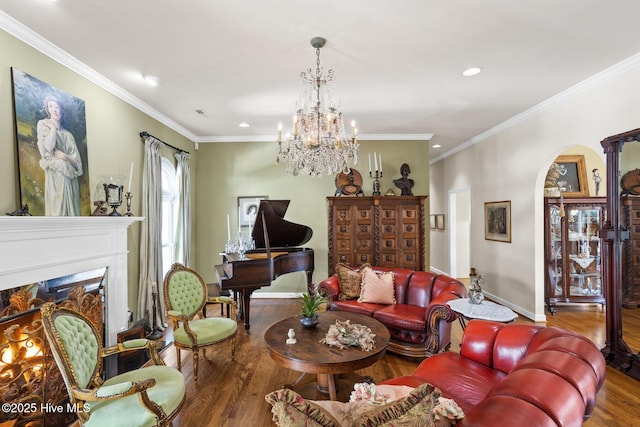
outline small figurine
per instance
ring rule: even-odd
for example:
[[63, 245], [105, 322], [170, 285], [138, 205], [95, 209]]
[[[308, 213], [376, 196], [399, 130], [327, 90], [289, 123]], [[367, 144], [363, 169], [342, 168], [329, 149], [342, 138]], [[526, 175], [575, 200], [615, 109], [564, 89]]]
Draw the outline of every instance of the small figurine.
[[598, 196], [599, 194], [601, 179], [599, 171], [596, 167], [592, 171], [592, 177], [594, 181], [595, 185], [595, 195]]
[[29, 211], [29, 209], [28, 204], [24, 204], [20, 209], [15, 210], [11, 212], [6, 213], [6, 215], [11, 216], [32, 216], [32, 215]]
[[295, 338], [295, 332], [292, 328], [288, 330], [288, 339], [286, 340], [286, 344], [296, 344], [297, 342], [297, 340]]
[[482, 275], [476, 273], [475, 268], [471, 268], [470, 278], [469, 293], [469, 302], [472, 304], [481, 304], [484, 299], [481, 284], [484, 284], [484, 280]]

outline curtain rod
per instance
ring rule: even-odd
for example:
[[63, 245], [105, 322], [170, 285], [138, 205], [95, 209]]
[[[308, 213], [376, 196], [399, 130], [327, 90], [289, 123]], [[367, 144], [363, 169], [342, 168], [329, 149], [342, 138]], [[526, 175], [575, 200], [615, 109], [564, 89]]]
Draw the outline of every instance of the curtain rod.
[[143, 131], [139, 134], [141, 138], [150, 137], [152, 137], [166, 146], [167, 146], [177, 151], [182, 152], [189, 154], [190, 154], [188, 151], [181, 149], [163, 141], [145, 131]]

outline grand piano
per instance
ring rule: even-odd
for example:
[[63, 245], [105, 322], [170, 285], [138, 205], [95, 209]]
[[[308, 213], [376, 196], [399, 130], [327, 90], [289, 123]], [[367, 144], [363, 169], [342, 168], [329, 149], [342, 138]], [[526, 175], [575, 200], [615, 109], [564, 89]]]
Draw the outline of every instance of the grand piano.
[[240, 259], [239, 254], [223, 254], [223, 264], [215, 266], [215, 272], [221, 289], [232, 291], [240, 295], [240, 306], [239, 315], [244, 321], [244, 327], [248, 331], [250, 327], [250, 301], [251, 293], [257, 289], [271, 284], [278, 276], [289, 273], [302, 271], [306, 272], [307, 284], [308, 288], [312, 289], [312, 276], [314, 268], [314, 251], [310, 248], [300, 247], [310, 240], [313, 233], [311, 227], [286, 221], [284, 217], [290, 200], [262, 200], [257, 213], [255, 223], [253, 227], [252, 236], [256, 244], [256, 249], [247, 252], [244, 259]]

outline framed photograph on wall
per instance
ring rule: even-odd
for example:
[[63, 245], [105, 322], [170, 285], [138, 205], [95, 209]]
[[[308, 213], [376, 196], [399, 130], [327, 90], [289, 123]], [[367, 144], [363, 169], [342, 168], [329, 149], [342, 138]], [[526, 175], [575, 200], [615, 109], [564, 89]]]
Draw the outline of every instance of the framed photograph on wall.
[[511, 243], [511, 210], [510, 201], [502, 201], [498, 202], [485, 202], [485, 239], [489, 240], [505, 242]]
[[89, 172], [88, 164], [85, 101], [48, 84], [16, 68], [12, 68], [13, 100], [17, 146], [18, 168], [21, 207], [27, 205], [30, 214], [40, 216], [90, 216], [91, 210]]
[[268, 199], [268, 196], [245, 196], [241, 197], [238, 197], [238, 211], [239, 227], [248, 227], [254, 225], [260, 201]]
[[555, 172], [558, 176], [556, 182], [564, 197], [588, 197], [589, 193], [585, 159], [583, 155], [562, 155], [557, 157], [554, 163], [558, 166]]
[[430, 217], [430, 229], [434, 230], [437, 229], [436, 226], [436, 216], [435, 214], [431, 214]]
[[445, 228], [445, 215], [443, 214], [437, 214], [436, 217], [436, 229], [440, 230], [444, 230]]

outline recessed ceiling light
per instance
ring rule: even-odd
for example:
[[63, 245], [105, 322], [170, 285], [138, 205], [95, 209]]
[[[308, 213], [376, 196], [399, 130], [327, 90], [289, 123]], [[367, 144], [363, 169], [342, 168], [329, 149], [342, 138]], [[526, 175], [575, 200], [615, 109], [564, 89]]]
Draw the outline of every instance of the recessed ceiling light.
[[159, 79], [157, 76], [149, 75], [145, 75], [144, 77], [144, 81], [149, 85], [154, 87], [158, 85], [160, 80]]
[[244, 122], [243, 122], [238, 125], [238, 126], [242, 128], [247, 128], [251, 126], [248, 123]]
[[478, 74], [482, 71], [482, 69], [478, 67], [471, 67], [462, 72], [462, 75], [466, 77], [474, 76]]
[[436, 144], [432, 145], [432, 148], [441, 148], [441, 145], [439, 144]]

